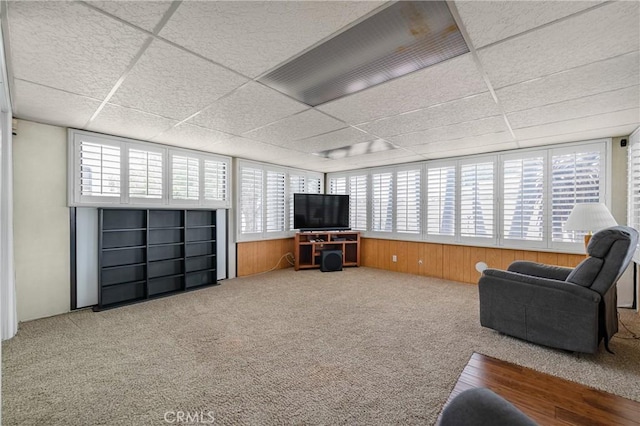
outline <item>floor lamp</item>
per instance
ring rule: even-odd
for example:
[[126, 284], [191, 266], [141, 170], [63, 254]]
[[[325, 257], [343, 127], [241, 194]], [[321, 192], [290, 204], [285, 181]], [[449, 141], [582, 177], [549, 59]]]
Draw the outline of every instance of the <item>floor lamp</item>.
[[592, 235], [592, 232], [596, 232], [602, 229], [617, 225], [616, 221], [604, 203], [579, 203], [574, 206], [564, 226], [565, 231], [585, 231], [588, 233], [584, 236], [585, 252]]

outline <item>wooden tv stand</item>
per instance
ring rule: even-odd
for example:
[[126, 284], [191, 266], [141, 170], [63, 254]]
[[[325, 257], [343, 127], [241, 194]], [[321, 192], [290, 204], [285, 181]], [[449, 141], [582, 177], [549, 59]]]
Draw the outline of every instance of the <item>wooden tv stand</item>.
[[295, 233], [295, 270], [304, 269], [319, 268], [321, 261], [321, 254], [323, 250], [341, 250], [343, 255], [343, 266], [360, 266], [360, 232], [354, 231], [307, 231]]

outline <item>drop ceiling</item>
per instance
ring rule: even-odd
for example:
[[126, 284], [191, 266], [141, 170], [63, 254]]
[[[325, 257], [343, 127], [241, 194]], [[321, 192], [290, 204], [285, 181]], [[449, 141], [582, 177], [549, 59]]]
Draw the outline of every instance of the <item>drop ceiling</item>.
[[[455, 1], [448, 4], [468, 46], [469, 52], [367, 89], [312, 107], [262, 84], [262, 77], [389, 6], [387, 2], [112, 1], [78, 2], [48, 1], [19, 1], [2, 3], [2, 23], [14, 117], [18, 118], [324, 172], [344, 170], [631, 134], [640, 124], [640, 5], [637, 1], [610, 2], [588, 1]], [[331, 158], [315, 154], [358, 144], [372, 145], [387, 143], [396, 149], [366, 153], [340, 158]]]

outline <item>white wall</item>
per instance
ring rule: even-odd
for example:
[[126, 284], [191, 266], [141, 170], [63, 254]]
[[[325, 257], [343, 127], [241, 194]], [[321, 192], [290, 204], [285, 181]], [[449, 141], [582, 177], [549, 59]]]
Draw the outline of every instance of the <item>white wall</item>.
[[60, 314], [70, 310], [70, 240], [69, 209], [67, 205], [67, 134], [65, 128], [18, 120], [17, 134], [13, 139], [14, 191], [14, 224], [16, 291], [18, 320], [22, 321]]

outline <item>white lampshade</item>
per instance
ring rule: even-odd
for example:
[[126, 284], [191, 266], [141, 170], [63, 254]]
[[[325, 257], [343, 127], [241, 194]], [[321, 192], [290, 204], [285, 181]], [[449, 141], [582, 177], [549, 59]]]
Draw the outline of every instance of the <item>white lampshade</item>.
[[601, 229], [617, 225], [616, 221], [604, 203], [580, 203], [575, 205], [564, 225], [564, 229], [567, 231], [580, 231], [595, 232]]

